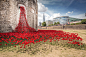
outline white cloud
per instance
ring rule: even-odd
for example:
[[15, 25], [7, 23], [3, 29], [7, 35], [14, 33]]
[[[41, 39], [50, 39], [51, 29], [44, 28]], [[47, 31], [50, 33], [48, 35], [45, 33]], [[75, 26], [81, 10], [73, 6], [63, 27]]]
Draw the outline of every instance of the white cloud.
[[49, 16], [46, 12], [44, 15], [45, 15], [45, 21], [48, 20], [49, 20], [50, 16], [50, 14]]
[[66, 15], [71, 14], [74, 12], [72, 11], [73, 12], [68, 11], [66, 14]]
[[53, 20], [53, 18], [60, 17], [62, 15], [59, 13], [55, 13], [51, 16], [50, 16], [49, 20]]
[[53, 15], [54, 19], [56, 17], [60, 17], [62, 15], [59, 13], [54, 13]]
[[[60, 17], [62, 15], [59, 13], [54, 13], [51, 17], [49, 14], [45, 13], [44, 12], [45, 17], [45, 21], [48, 20], [53, 20], [53, 18]], [[43, 13], [38, 12], [38, 20], [41, 20], [38, 22], [43, 22]]]
[[[53, 16], [48, 15], [50, 14], [44, 13], [45, 17], [45, 21], [49, 20], [53, 20], [53, 18], [61, 16], [61, 14], [59, 13], [55, 13], [51, 15]], [[39, 12], [38, 13], [38, 24], [39, 26], [39, 22], [43, 22], [43, 13]]]
[[43, 14], [39, 12], [38, 13], [38, 26], [40, 21], [41, 23], [43, 20]]
[[[39, 12], [38, 13], [38, 22], [43, 22], [43, 13]], [[51, 17], [46, 13], [44, 13], [45, 17], [45, 21], [49, 19]]]
[[[39, 12], [38, 13], [38, 20], [41, 20], [43, 19], [43, 14]], [[43, 21], [41, 21], [41, 22], [42, 22]]]
[[48, 10], [48, 8], [43, 5], [43, 4], [38, 2], [38, 11], [40, 12], [44, 12]]

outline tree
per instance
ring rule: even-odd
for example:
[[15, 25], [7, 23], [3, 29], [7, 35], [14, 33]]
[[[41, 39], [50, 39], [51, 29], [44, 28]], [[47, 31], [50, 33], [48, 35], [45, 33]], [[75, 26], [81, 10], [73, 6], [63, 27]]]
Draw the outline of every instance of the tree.
[[86, 24], [86, 19], [84, 19], [80, 22], [83, 24]]
[[55, 24], [49, 24], [51, 25], [47, 25], [49, 26], [53, 26]]
[[56, 23], [55, 21], [54, 25], [57, 25], [61, 23], [58, 22]]
[[42, 26], [46, 26], [46, 22], [44, 22], [43, 21]]
[[52, 25], [47, 25], [50, 26]]
[[52, 26], [54, 25], [52, 24], [51, 24]]
[[57, 24], [60, 24], [60, 22], [57, 22]]
[[55, 21], [54, 25], [58, 24], [56, 23]]

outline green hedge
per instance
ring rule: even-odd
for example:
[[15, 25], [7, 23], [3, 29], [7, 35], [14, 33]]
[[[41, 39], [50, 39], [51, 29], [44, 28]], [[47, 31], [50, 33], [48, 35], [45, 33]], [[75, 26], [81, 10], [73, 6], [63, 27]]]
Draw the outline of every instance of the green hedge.
[[80, 22], [83, 24], [86, 24], [86, 19], [84, 19]]

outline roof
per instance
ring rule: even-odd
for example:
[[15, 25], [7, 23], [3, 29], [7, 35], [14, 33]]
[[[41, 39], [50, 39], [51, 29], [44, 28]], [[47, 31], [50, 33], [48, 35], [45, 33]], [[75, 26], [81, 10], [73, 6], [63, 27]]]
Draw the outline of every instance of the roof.
[[[57, 17], [55, 18], [66, 17], [70, 17], [68, 16], [59, 16], [61, 17]], [[55, 19], [54, 17], [53, 19]]]

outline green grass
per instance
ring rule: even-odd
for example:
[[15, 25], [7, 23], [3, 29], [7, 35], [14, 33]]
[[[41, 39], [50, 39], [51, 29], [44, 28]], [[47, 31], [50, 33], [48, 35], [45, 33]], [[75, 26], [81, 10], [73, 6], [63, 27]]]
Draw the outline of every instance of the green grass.
[[78, 25], [82, 23], [80, 22], [78, 23], [73, 23], [70, 25]]

